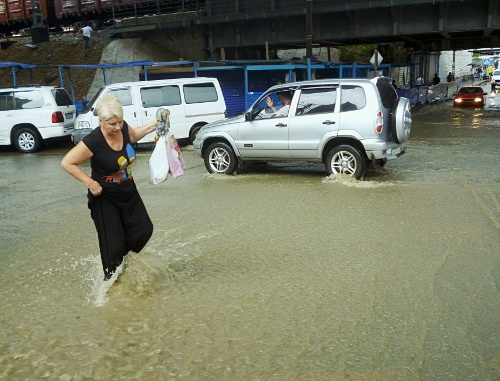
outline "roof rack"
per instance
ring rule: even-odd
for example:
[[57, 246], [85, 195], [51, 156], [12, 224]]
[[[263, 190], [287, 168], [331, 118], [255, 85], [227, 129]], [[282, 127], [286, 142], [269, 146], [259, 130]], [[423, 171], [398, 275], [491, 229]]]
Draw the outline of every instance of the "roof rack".
[[[30, 84], [28, 85], [22, 85], [10, 86], [6, 86], [0, 87], [0, 89], [20, 89], [30, 87], [37, 87], [39, 88], [45, 85], [35, 84]], [[50, 85], [51, 87], [53, 86], [51, 85]]]

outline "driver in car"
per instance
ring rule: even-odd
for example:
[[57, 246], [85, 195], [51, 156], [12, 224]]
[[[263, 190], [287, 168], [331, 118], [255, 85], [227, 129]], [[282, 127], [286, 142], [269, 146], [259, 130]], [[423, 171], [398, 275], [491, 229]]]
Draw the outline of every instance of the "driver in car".
[[273, 114], [272, 117], [282, 117], [287, 116], [290, 108], [291, 101], [293, 96], [291, 92], [287, 91], [282, 91], [284, 92], [278, 92], [278, 97], [279, 101], [284, 105], [279, 109], [275, 107], [273, 99], [271, 97], [267, 97], [266, 102], [267, 106], [274, 112], [274, 116]]

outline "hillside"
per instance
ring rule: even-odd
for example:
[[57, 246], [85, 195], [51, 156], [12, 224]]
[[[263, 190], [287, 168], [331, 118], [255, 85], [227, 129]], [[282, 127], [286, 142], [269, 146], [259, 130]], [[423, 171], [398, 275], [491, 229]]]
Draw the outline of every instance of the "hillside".
[[[38, 66], [71, 65], [90, 65], [99, 64], [104, 48], [109, 44], [110, 40], [99, 38], [92, 38], [91, 47], [86, 55], [84, 49], [83, 40], [75, 34], [65, 34], [58, 37], [51, 36], [51, 42], [33, 44], [30, 38], [11, 40], [16, 42], [5, 49], [0, 50], [0, 61], [30, 64]], [[96, 72], [96, 69], [72, 68], [71, 75], [76, 99], [81, 99], [89, 90]], [[61, 83], [57, 66], [49, 68], [38, 68], [33, 70], [33, 83], [41, 84], [60, 85]], [[0, 86], [13, 86], [12, 68], [0, 69]], [[30, 70], [23, 69], [17, 72], [17, 79], [18, 85], [25, 85], [31, 83], [30, 76]], [[68, 72], [64, 71], [65, 86], [69, 92], [68, 83], [69, 79]]]

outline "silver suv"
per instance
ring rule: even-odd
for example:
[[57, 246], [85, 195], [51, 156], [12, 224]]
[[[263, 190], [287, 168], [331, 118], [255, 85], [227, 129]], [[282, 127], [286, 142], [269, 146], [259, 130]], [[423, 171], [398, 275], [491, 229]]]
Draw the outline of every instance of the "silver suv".
[[357, 179], [361, 178], [369, 165], [383, 166], [387, 160], [394, 159], [405, 153], [404, 144], [410, 136], [411, 120], [410, 104], [407, 98], [398, 98], [389, 78], [380, 77], [372, 79], [335, 79], [315, 80], [277, 85], [266, 91], [243, 115], [208, 124], [201, 129], [193, 144], [196, 153], [204, 158], [205, 166], [210, 173], [231, 174], [248, 161], [297, 161], [324, 162], [328, 174], [346, 173]]
[[65, 89], [53, 86], [31, 85], [0, 88], [0, 145], [9, 145], [14, 144], [17, 150], [26, 153], [36, 152], [42, 147], [44, 142], [48, 140], [65, 138], [70, 139], [76, 116], [76, 107]]

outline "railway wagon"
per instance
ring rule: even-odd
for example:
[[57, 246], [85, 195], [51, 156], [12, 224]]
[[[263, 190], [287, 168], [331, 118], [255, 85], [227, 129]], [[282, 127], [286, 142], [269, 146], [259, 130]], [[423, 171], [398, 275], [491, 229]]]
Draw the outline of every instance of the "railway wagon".
[[[0, 25], [10, 25], [14, 26], [19, 25], [27, 25], [31, 26], [32, 22], [32, 5], [31, 0], [0, 0]], [[40, 0], [40, 4], [43, 17], [48, 20], [53, 20], [55, 17], [54, 0]]]
[[[191, 10], [192, 2], [187, 3], [183, 0], [39, 0], [42, 14], [46, 26], [51, 28], [64, 26], [79, 29], [83, 24], [88, 23], [95, 29], [107, 22], [112, 22], [114, 18], [119, 18], [139, 16], [147, 14], [159, 14]], [[8, 35], [19, 32], [32, 26], [32, 0], [0, 0], [0, 33]], [[198, 0], [193, 3], [198, 4]]]

